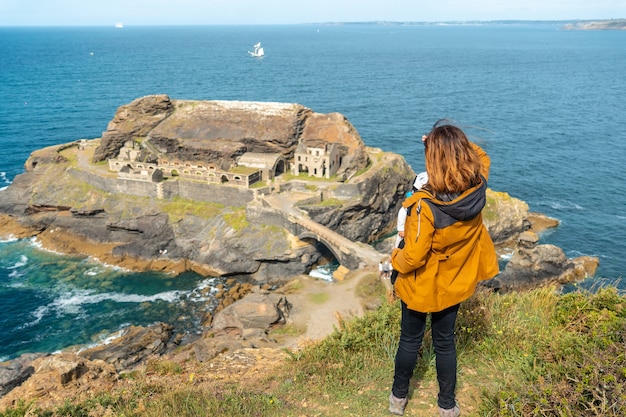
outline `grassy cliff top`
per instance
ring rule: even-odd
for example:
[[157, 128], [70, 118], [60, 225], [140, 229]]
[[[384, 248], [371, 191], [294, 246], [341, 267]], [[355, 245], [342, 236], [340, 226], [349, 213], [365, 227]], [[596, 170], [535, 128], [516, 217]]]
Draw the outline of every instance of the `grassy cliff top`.
[[[480, 292], [462, 304], [457, 325], [459, 373], [457, 397], [464, 416], [626, 416], [626, 298], [613, 287], [605, 287], [594, 293], [578, 291], [560, 295], [552, 287], [521, 293], [499, 294]], [[7, 416], [43, 415], [138, 416], [358, 416], [387, 415], [387, 401], [393, 374], [393, 361], [399, 333], [399, 307], [397, 301], [386, 301], [377, 309], [357, 319], [339, 319], [339, 325], [329, 337], [296, 350], [256, 349], [235, 352], [210, 363], [163, 361], [150, 363], [143, 369], [126, 374], [116, 389], [104, 392], [91, 392], [88, 399], [75, 402], [69, 401], [53, 410], [34, 409], [25, 402], [3, 412]], [[436, 415], [437, 386], [433, 353], [428, 332], [411, 387], [406, 416]]]

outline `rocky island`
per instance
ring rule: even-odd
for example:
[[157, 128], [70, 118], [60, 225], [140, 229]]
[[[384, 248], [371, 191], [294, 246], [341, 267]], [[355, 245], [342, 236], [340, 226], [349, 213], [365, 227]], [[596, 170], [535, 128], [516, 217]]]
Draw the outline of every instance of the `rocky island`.
[[363, 255], [355, 255], [359, 242], [368, 243], [390, 232], [394, 213], [410, 183], [412, 171], [401, 157], [365, 147], [354, 127], [340, 114], [318, 114], [297, 104], [181, 101], [164, 96], [148, 96], [120, 108], [100, 139], [78, 141], [33, 152], [26, 163], [26, 169], [0, 197], [0, 212], [4, 214], [4, 231], [11, 222], [16, 227], [15, 236], [35, 235], [45, 245], [54, 246], [59, 252], [91, 254], [104, 262], [140, 270], [195, 271], [204, 275], [225, 276], [245, 276], [260, 283], [308, 272], [319, 260], [322, 252], [333, 255], [350, 269], [357, 268]]
[[[120, 107], [100, 139], [82, 139], [32, 152], [25, 164], [25, 169], [0, 196], [0, 236], [35, 237], [44, 246], [63, 253], [93, 256], [103, 262], [135, 270], [157, 270], [175, 273], [194, 271], [202, 275], [232, 277], [233, 287], [243, 291], [206, 322], [206, 332], [185, 354], [203, 362], [231, 349], [272, 344], [267, 337], [268, 327], [288, 321], [292, 305], [283, 293], [272, 294], [267, 288], [283, 285], [333, 258], [340, 264], [335, 279], [353, 277], [353, 285], [358, 286], [357, 271], [376, 272], [379, 261], [389, 254], [397, 213], [415, 174], [401, 156], [365, 146], [355, 127], [340, 113], [320, 114], [298, 104], [175, 100], [163, 95], [142, 97]], [[568, 259], [560, 248], [539, 244], [538, 232], [559, 222], [530, 212], [527, 205], [505, 193], [489, 190], [483, 218], [502, 255], [511, 257], [501, 274], [489, 284], [495, 291], [528, 288], [548, 282], [576, 282], [593, 273], [597, 260], [592, 258]], [[25, 355], [0, 367], [0, 398], [27, 380], [33, 387], [42, 383], [33, 374], [71, 369], [61, 377], [61, 386], [87, 375], [115, 375], [140, 364], [148, 358], [171, 352], [178, 344], [170, 325], [159, 323], [147, 329], [130, 327], [114, 344], [84, 350], [74, 349], [52, 359], [47, 355]], [[264, 288], [241, 299], [252, 288]], [[17, 390], [15, 399], [29, 395]], [[4, 405], [14, 401], [7, 395]]]

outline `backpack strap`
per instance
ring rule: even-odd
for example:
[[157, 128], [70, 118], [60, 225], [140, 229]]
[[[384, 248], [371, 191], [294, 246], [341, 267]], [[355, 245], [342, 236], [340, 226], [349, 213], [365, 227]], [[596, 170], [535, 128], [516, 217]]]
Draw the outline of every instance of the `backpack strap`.
[[418, 226], [415, 240], [416, 242], [420, 234], [421, 228], [421, 213], [422, 207], [421, 205], [422, 199], [419, 199], [417, 202], [407, 207], [407, 217], [410, 216], [412, 211], [415, 211], [418, 217]]

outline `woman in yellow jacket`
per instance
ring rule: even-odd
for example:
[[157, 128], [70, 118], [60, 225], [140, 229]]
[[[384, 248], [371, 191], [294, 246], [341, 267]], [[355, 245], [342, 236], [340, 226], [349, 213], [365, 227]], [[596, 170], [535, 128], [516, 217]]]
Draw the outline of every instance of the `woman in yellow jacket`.
[[481, 211], [485, 204], [490, 159], [482, 149], [470, 141], [460, 128], [439, 120], [428, 135], [424, 136], [426, 170], [429, 178], [427, 185], [404, 201], [403, 205], [407, 210], [404, 245], [392, 252], [392, 265], [398, 276], [394, 283], [395, 294], [401, 299], [402, 311], [401, 334], [395, 361], [395, 370], [389, 409], [393, 414], [402, 415], [407, 402], [409, 386], [425, 330], [427, 313], [431, 314], [431, 325], [439, 387], [438, 404], [440, 417], [456, 417], [461, 414], [455, 398], [457, 364], [454, 330], [459, 304], [473, 294], [479, 281], [493, 278], [499, 271], [494, 245], [482, 221]]

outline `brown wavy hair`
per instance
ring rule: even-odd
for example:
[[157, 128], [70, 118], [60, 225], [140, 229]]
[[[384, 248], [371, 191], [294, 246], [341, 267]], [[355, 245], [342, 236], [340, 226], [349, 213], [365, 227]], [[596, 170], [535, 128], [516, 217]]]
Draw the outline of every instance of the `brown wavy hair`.
[[425, 161], [429, 188], [436, 193], [461, 193], [481, 182], [480, 176], [481, 164], [478, 156], [464, 132], [459, 128], [444, 120], [439, 120], [425, 138]]

